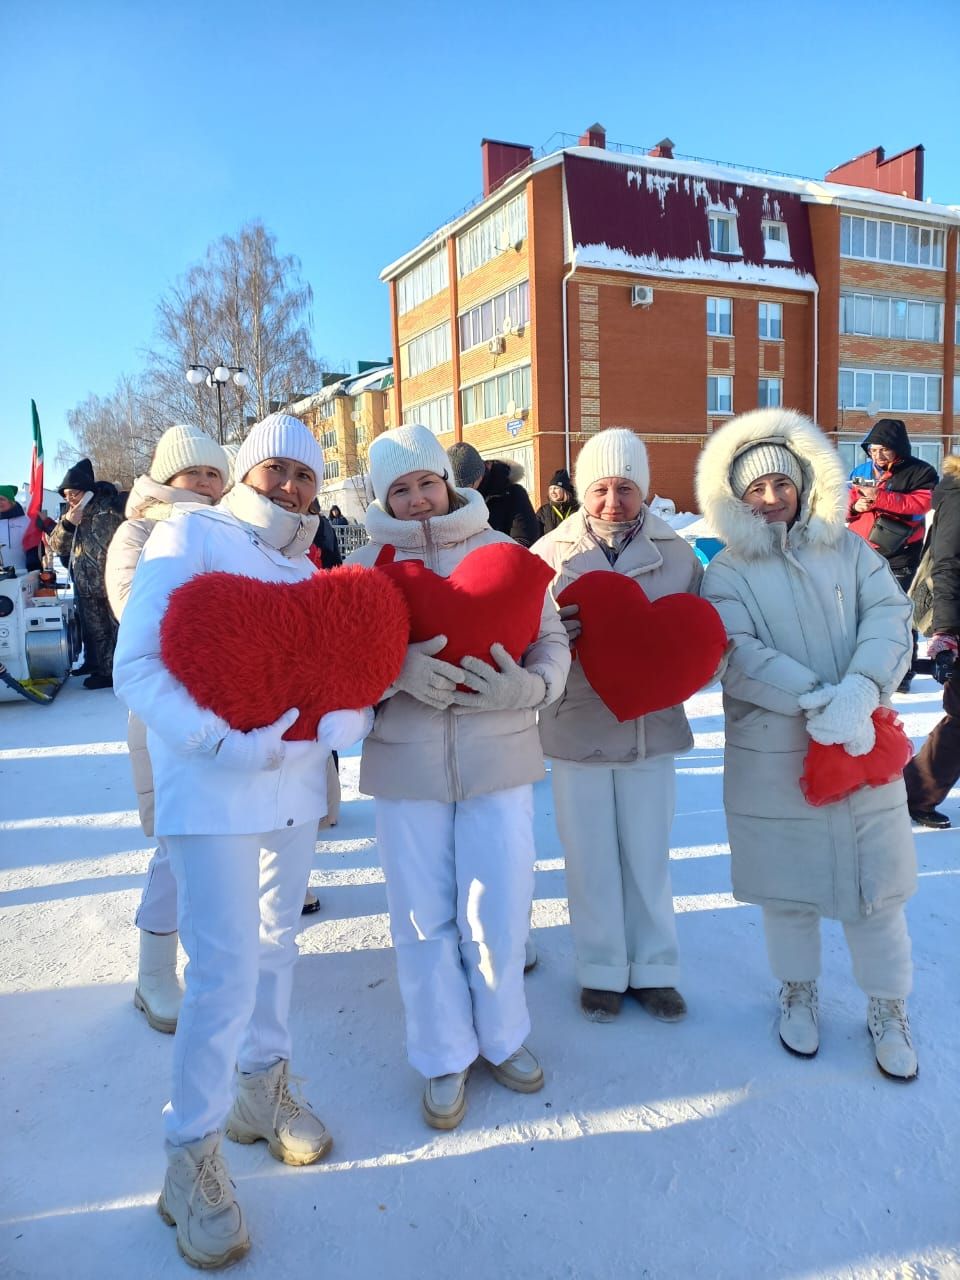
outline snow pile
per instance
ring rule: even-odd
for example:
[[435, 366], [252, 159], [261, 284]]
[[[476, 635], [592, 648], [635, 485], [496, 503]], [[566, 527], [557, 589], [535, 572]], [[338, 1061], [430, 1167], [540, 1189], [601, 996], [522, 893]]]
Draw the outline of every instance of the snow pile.
[[[679, 763], [673, 874], [689, 1018], [675, 1027], [656, 1023], [630, 1003], [609, 1027], [587, 1023], [578, 1010], [560, 850], [548, 783], [536, 787], [538, 864], [533, 925], [541, 963], [527, 980], [535, 1046], [548, 1074], [544, 1092], [526, 1097], [504, 1091], [479, 1064], [470, 1079], [465, 1124], [448, 1135], [426, 1129], [419, 1113], [419, 1081], [403, 1060], [403, 1029], [370, 801], [357, 795], [357, 756], [343, 760], [344, 802], [340, 826], [319, 846], [313, 876], [323, 912], [305, 921], [294, 995], [295, 1068], [336, 1139], [330, 1159], [310, 1169], [286, 1168], [257, 1146], [224, 1145], [254, 1239], [250, 1258], [234, 1270], [238, 1280], [302, 1275], [337, 1280], [421, 1280], [466, 1275], [472, 1280], [612, 1280], [629, 1277], [777, 1280], [782, 1277], [957, 1277], [960, 1273], [956, 1172], [960, 1159], [960, 1025], [956, 1016], [957, 939], [960, 928], [960, 833], [919, 833], [920, 891], [908, 908], [917, 969], [911, 1009], [921, 1065], [918, 1082], [900, 1086], [882, 1078], [875, 1066], [840, 927], [825, 925], [820, 1055], [810, 1062], [789, 1057], [776, 1041], [776, 984], [768, 972], [758, 911], [731, 899], [721, 795], [723, 739], [719, 692], [714, 688], [688, 704], [697, 744]], [[0, 704], [0, 1004], [3, 1052], [0, 1083], [6, 1106], [0, 1162], [0, 1274], [11, 1280], [91, 1280], [190, 1275], [155, 1207], [163, 1169], [160, 1124], [173, 1040], [150, 1030], [132, 1005], [137, 942], [133, 916], [150, 850], [137, 825], [126, 757], [124, 712], [108, 692], [84, 692], [74, 680], [51, 707]], [[924, 677], [898, 703], [912, 735], [926, 733], [939, 714], [939, 689]]]

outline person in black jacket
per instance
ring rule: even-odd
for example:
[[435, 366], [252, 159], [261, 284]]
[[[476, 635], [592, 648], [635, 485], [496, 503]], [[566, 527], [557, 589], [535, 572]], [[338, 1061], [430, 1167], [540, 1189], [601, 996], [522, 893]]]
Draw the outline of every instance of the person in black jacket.
[[552, 476], [548, 489], [548, 502], [538, 508], [536, 515], [540, 529], [540, 536], [551, 532], [580, 507], [573, 484], [566, 469], [560, 469]]
[[[912, 454], [910, 440], [903, 420], [885, 418], [878, 421], [860, 444], [868, 459], [851, 473], [847, 521], [850, 528], [868, 541], [887, 561], [897, 581], [905, 592], [909, 590], [921, 557], [925, 532], [925, 516], [930, 509], [933, 491], [939, 480], [935, 468]], [[914, 672], [913, 662], [899, 687], [900, 692], [908, 692]], [[916, 658], [917, 637], [914, 630], [914, 662]]]
[[523, 468], [517, 463], [497, 459], [485, 461], [476, 449], [467, 442], [459, 442], [447, 449], [456, 488], [476, 488], [486, 501], [490, 527], [507, 535], [524, 547], [529, 547], [540, 535], [540, 528], [527, 492], [519, 482], [523, 475]]
[[124, 520], [124, 499], [112, 483], [95, 480], [92, 463], [85, 457], [67, 472], [58, 491], [68, 504], [68, 508], [50, 535], [49, 548], [68, 570], [73, 581], [85, 655], [84, 666], [73, 674], [90, 673], [83, 683], [86, 689], [113, 688], [112, 667], [117, 635], [117, 623], [109, 607], [105, 582], [106, 555], [113, 535]]
[[934, 828], [951, 827], [950, 817], [936, 809], [960, 778], [960, 670], [956, 663], [960, 633], [960, 455], [950, 455], [944, 460], [943, 477], [933, 494], [934, 523], [931, 530], [933, 602], [933, 636], [928, 647], [928, 657], [935, 658], [939, 655], [949, 673], [944, 686], [943, 701], [944, 716], [932, 731], [918, 754], [904, 770], [910, 816], [917, 824]]

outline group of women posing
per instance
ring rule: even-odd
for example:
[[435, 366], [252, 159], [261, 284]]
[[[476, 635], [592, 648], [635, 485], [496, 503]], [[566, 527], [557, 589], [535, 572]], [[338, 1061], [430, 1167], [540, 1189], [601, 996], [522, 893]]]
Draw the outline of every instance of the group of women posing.
[[[401, 672], [376, 709], [348, 709], [323, 718], [316, 743], [284, 743], [295, 707], [272, 725], [243, 734], [199, 706], [159, 661], [159, 627], [171, 590], [199, 572], [223, 569], [272, 582], [295, 582], [310, 574], [311, 507], [323, 469], [319, 446], [299, 420], [275, 414], [252, 430], [235, 460], [237, 483], [220, 505], [174, 505], [145, 543], [124, 613], [115, 666], [116, 690], [144, 725], [156, 786], [155, 830], [164, 843], [188, 968], [176, 1033], [172, 1097], [165, 1110], [168, 1168], [159, 1206], [188, 1262], [205, 1268], [229, 1265], [250, 1247], [220, 1142], [266, 1140], [276, 1158], [299, 1165], [321, 1158], [332, 1143], [321, 1121], [290, 1087], [288, 1015], [297, 923], [324, 800], [328, 752], [364, 737], [360, 789], [373, 796], [411, 1064], [424, 1076], [423, 1116], [436, 1129], [452, 1129], [463, 1119], [470, 1068], [483, 1061], [495, 1082], [522, 1093], [542, 1088], [544, 1072], [531, 1047], [523, 975], [535, 862], [532, 790], [550, 756], [558, 829], [563, 846], [582, 1010], [595, 1022], [617, 1016], [625, 993], [662, 1021], [684, 1017], [668, 860], [676, 754], [693, 746], [682, 706], [621, 723], [595, 695], [571, 651], [582, 626], [574, 605], [558, 612], [553, 600], [569, 583], [594, 570], [630, 575], [652, 600], [678, 592], [701, 592], [718, 607], [730, 638], [724, 679], [728, 742], [725, 787], [736, 897], [762, 904], [772, 967], [781, 981], [780, 1034], [786, 1048], [808, 1057], [816, 1052], [820, 916], [843, 920], [881, 1068], [904, 1080], [917, 1073], [904, 1005], [910, 982], [910, 950], [901, 906], [913, 887], [913, 849], [901, 781], [817, 810], [805, 806], [798, 782], [809, 739], [869, 750], [873, 709], [895, 688], [910, 657], [909, 606], [880, 557], [844, 527], [844, 479], [834, 451], [812, 423], [791, 411], [769, 409], [737, 418], [710, 439], [698, 474], [700, 505], [728, 547], [705, 573], [688, 545], [643, 505], [650, 485], [646, 450], [633, 431], [613, 427], [589, 439], [577, 458], [575, 480], [583, 504], [532, 549], [554, 570], [535, 640], [517, 662], [497, 644], [489, 661], [444, 662], [444, 635], [410, 644]], [[379, 435], [369, 450], [374, 499], [366, 515], [370, 541], [351, 560], [372, 566], [384, 546], [447, 577], [473, 549], [510, 539], [491, 530], [481, 495], [451, 486], [448, 458], [428, 428], [408, 425]]]

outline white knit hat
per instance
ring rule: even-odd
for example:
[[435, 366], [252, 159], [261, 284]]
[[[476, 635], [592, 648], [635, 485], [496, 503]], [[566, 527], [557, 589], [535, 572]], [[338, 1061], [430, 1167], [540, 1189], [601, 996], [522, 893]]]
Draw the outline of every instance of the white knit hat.
[[195, 427], [187, 425], [175, 425], [164, 432], [157, 443], [149, 471], [150, 478], [161, 484], [166, 484], [179, 473], [192, 467], [203, 466], [216, 468], [225, 483], [229, 473], [229, 462], [224, 450], [213, 438]]
[[729, 475], [731, 488], [736, 498], [741, 499], [751, 484], [762, 476], [780, 474], [791, 480], [800, 494], [803, 487], [803, 472], [796, 455], [786, 446], [778, 442], [760, 442], [745, 449], [736, 457], [731, 465]]
[[417, 471], [428, 471], [446, 479], [450, 476], [451, 463], [433, 432], [424, 425], [410, 424], [384, 432], [374, 439], [369, 448], [369, 469], [375, 498], [384, 505], [390, 485], [400, 476]]
[[610, 427], [591, 437], [583, 447], [576, 459], [574, 481], [576, 489], [582, 497], [591, 484], [605, 478], [620, 477], [631, 481], [637, 485], [644, 501], [649, 490], [649, 464], [646, 448], [634, 431], [624, 428]]
[[238, 450], [234, 464], [234, 475], [237, 480], [242, 482], [253, 467], [269, 458], [286, 458], [302, 463], [314, 472], [318, 489], [323, 477], [323, 455], [319, 443], [307, 427], [300, 419], [288, 414], [273, 413], [255, 425]]

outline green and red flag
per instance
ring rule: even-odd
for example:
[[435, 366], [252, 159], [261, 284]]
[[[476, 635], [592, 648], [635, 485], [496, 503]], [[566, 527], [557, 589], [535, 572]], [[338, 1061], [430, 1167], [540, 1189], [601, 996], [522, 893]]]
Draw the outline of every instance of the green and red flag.
[[33, 443], [28, 508], [29, 526], [23, 538], [24, 550], [30, 550], [39, 546], [41, 541], [40, 512], [43, 506], [43, 486], [44, 464], [42, 439], [36, 403], [31, 399]]

